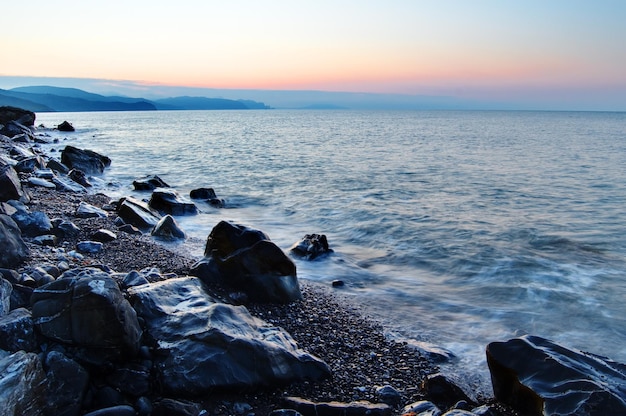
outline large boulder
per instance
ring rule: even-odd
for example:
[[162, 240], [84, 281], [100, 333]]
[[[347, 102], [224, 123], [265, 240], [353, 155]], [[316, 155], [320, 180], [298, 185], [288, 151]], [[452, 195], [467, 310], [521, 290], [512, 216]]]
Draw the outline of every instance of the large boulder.
[[36, 327], [42, 335], [59, 342], [100, 352], [112, 358], [135, 354], [139, 351], [141, 332], [135, 311], [124, 297], [115, 280], [105, 272], [92, 268], [84, 269], [73, 269], [66, 272], [57, 280], [35, 289], [31, 298], [33, 319]]
[[60, 131], [67, 132], [73, 132], [76, 130], [75, 129], [72, 124], [67, 121], [63, 121], [61, 124], [57, 125], [57, 129]]
[[29, 252], [28, 248], [22, 238], [21, 232], [18, 226], [12, 218], [4, 214], [0, 214], [0, 247], [2, 248], [0, 251], [0, 267], [6, 268], [10, 268], [18, 265], [28, 258]]
[[146, 323], [146, 332], [158, 347], [155, 366], [160, 384], [167, 393], [190, 395], [205, 394], [217, 388], [228, 389], [246, 389], [304, 380], [319, 380], [330, 376], [330, 369], [324, 362], [300, 349], [288, 333], [250, 315], [245, 307], [218, 303], [205, 292], [200, 281], [193, 277], [179, 277], [155, 283], [138, 286], [129, 289], [137, 313]]
[[198, 213], [198, 210], [195, 204], [186, 200], [179, 195], [175, 190], [162, 188], [158, 188], [153, 191], [149, 202], [149, 206], [154, 209], [165, 214], [176, 215], [194, 215]]
[[626, 414], [626, 365], [592, 354], [568, 349], [549, 340], [536, 336], [526, 336], [503, 342], [494, 342], [489, 344], [486, 351], [495, 396], [499, 401], [511, 405], [522, 414], [537, 415], [609, 415]]
[[33, 353], [27, 353], [23, 351], [19, 351], [15, 353], [7, 356], [0, 355], [0, 407], [3, 415], [29, 415], [36, 416], [43, 415], [45, 411], [45, 399], [46, 393], [45, 384], [45, 375], [39, 357]]
[[99, 154], [91, 150], [81, 149], [68, 145], [63, 149], [61, 156], [61, 163], [71, 169], [78, 169], [87, 174], [99, 174], [103, 173], [106, 167], [110, 166], [111, 162], [110, 158]]
[[157, 224], [161, 218], [160, 214], [143, 202], [131, 197], [127, 197], [122, 199], [118, 206], [118, 210], [117, 211], [119, 216], [125, 223], [133, 225], [140, 229], [144, 230], [153, 229]]
[[28, 202], [29, 198], [27, 194], [24, 192], [17, 173], [13, 167], [9, 165], [4, 165], [0, 163], [0, 202], [3, 202], [11, 200], [19, 200], [23, 202]]
[[19, 227], [23, 235], [29, 237], [34, 237], [47, 234], [50, 234], [53, 228], [52, 224], [47, 214], [41, 211], [30, 212], [23, 209], [18, 209], [11, 217]]
[[34, 112], [27, 110], [15, 107], [7, 106], [0, 106], [0, 124], [7, 124], [11, 121], [15, 121], [25, 126], [33, 126], [35, 122], [36, 116]]
[[34, 331], [34, 327], [32, 317], [30, 311], [24, 308], [18, 308], [13, 310], [7, 316], [0, 316], [0, 349], [7, 351], [14, 352], [21, 350], [29, 352], [36, 352], [38, 346]]
[[280, 303], [288, 303], [301, 299], [301, 294], [293, 261], [261, 231], [224, 221], [220, 221], [213, 229], [207, 239], [204, 258], [193, 267], [190, 273], [199, 277], [208, 283], [218, 283], [246, 293], [250, 300], [257, 302]]
[[54, 409], [54, 414], [61, 415], [81, 415], [83, 400], [87, 390], [89, 381], [89, 374], [80, 364], [61, 353], [56, 351], [51, 351], [45, 356], [44, 367], [46, 372], [48, 383], [48, 408]]

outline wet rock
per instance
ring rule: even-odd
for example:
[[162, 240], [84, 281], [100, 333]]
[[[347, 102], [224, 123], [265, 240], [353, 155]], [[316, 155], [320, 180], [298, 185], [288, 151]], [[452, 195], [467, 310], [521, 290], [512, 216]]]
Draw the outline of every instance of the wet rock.
[[121, 284], [123, 288], [127, 288], [135, 286], [138, 286], [150, 283], [148, 279], [142, 274], [137, 271], [132, 271], [127, 273], [122, 280]]
[[225, 205], [225, 200], [218, 198], [213, 188], [199, 188], [191, 191], [190, 194], [190, 198], [202, 200], [207, 203], [214, 207], [219, 208], [223, 208]]
[[3, 247], [0, 251], [0, 267], [7, 268], [11, 268], [16, 266], [26, 260], [29, 254], [29, 250], [22, 238], [21, 232], [18, 226], [12, 218], [4, 214], [0, 214], [0, 247]]
[[185, 233], [179, 226], [175, 219], [171, 215], [167, 215], [162, 218], [159, 221], [151, 232], [151, 236], [162, 238], [168, 240], [186, 239]]
[[114, 357], [127, 355], [132, 356], [138, 352], [141, 332], [135, 311], [124, 297], [116, 283], [107, 273], [97, 269], [86, 268], [84, 269], [74, 269], [64, 273], [59, 279], [34, 290], [31, 300], [33, 319], [37, 328], [44, 336], [66, 344], [97, 349]]
[[144, 178], [135, 180], [133, 181], [133, 185], [135, 190], [143, 191], [144, 190], [151, 191], [157, 188], [167, 188], [171, 187], [157, 175], [149, 175]]
[[124, 224], [119, 227], [118, 230], [125, 233], [133, 235], [140, 235], [143, 233], [138, 228], [130, 224]]
[[63, 121], [61, 124], [57, 125], [57, 129], [60, 131], [67, 132], [73, 132], [76, 130], [75, 129], [72, 124], [67, 121]]
[[[4, 317], [4, 316], [8, 315], [11, 308], [10, 300], [13, 289], [11, 282], [10, 282], [2, 277], [0, 277], [0, 318]], [[2, 348], [0, 345], [0, 349]]]
[[419, 401], [405, 406], [401, 413], [404, 415], [429, 416], [440, 416], [442, 412], [435, 404], [429, 401]]
[[154, 403], [152, 416], [170, 416], [174, 415], [179, 416], [197, 416], [202, 415], [202, 407], [198, 404], [193, 402], [166, 398], [157, 401]]
[[47, 168], [42, 168], [34, 171], [34, 173], [37, 178], [48, 179], [52, 179], [55, 175], [53, 171], [51, 169]]
[[116, 240], [117, 239], [117, 235], [113, 232], [109, 230], [103, 229], [98, 229], [91, 237], [93, 241], [104, 243]]
[[131, 363], [119, 368], [118, 368], [107, 376], [106, 380], [109, 385], [124, 394], [136, 397], [142, 396], [148, 394], [150, 391], [151, 374], [149, 366], [141, 363]]
[[331, 284], [332, 286], [336, 288], [343, 287], [345, 286], [345, 282], [342, 280], [333, 280]]
[[50, 158], [46, 163], [46, 167], [52, 170], [60, 173], [65, 174], [69, 173], [69, 168], [58, 160], [58, 159], [54, 158]]
[[80, 229], [77, 225], [70, 221], [66, 220], [60, 220], [60, 222], [55, 222], [55, 228], [54, 226], [55, 233], [61, 236], [66, 237], [75, 237], [80, 233]]
[[205, 292], [200, 281], [193, 277], [180, 277], [129, 289], [137, 313], [146, 323], [147, 334], [160, 347], [155, 366], [159, 383], [167, 393], [193, 395], [204, 394], [217, 388], [246, 389], [301, 380], [319, 380], [330, 376], [330, 369], [324, 362], [300, 349], [288, 333], [283, 330], [251, 316], [245, 307], [218, 303]]
[[36, 116], [34, 112], [20, 108], [16, 107], [8, 106], [0, 106], [0, 124], [6, 124], [11, 121], [15, 121], [25, 126], [33, 126], [35, 122]]
[[81, 170], [79, 169], [73, 168], [75, 169], [71, 169], [68, 173], [68, 177], [75, 182], [86, 188], [92, 187], [92, 185], [89, 181], [86, 174]]
[[194, 215], [198, 213], [197, 207], [192, 203], [184, 200], [175, 190], [160, 188], [153, 191], [149, 203], [150, 207], [162, 213], [173, 215]]
[[135, 416], [136, 414], [135, 410], [132, 406], [128, 405], [118, 405], [109, 407], [97, 410], [84, 414], [84, 416]]
[[50, 234], [53, 228], [50, 220], [46, 214], [40, 211], [30, 212], [23, 210], [19, 210], [11, 216], [20, 229], [23, 235], [29, 237], [33, 237], [46, 234]]
[[400, 392], [392, 386], [386, 385], [376, 389], [376, 393], [380, 399], [380, 401], [391, 406], [395, 406], [399, 405], [402, 399], [402, 396]]
[[31, 137], [34, 137], [31, 130], [20, 122], [14, 120], [8, 122], [0, 129], [0, 133], [7, 136], [11, 138], [18, 136], [25, 135], [29, 137], [29, 142], [31, 139]]
[[27, 181], [30, 186], [35, 187], [42, 187], [50, 189], [55, 189], [56, 185], [49, 181], [48, 180], [37, 177], [29, 177]]
[[38, 416], [44, 414], [45, 406], [44, 400], [45, 394], [45, 375], [39, 358], [36, 354], [19, 351], [15, 353], [4, 357], [0, 354], [0, 408], [5, 415], [27, 415]]
[[356, 415], [387, 416], [392, 415], [392, 408], [385, 404], [375, 404], [365, 401], [360, 401], [348, 403], [334, 402], [315, 402], [300, 398], [294, 397], [288, 397], [284, 399], [284, 406], [295, 410], [305, 416], [333, 416]]
[[67, 192], [78, 193], [82, 193], [87, 192], [86, 188], [71, 179], [59, 176], [55, 176], [52, 180], [56, 187], [58, 191]]
[[95, 241], [80, 241], [82, 242], [78, 242], [76, 246], [77, 250], [81, 253], [96, 254], [101, 252], [103, 248], [103, 244], [101, 242]]
[[199, 277], [207, 282], [222, 284], [247, 294], [252, 302], [288, 303], [302, 298], [296, 274], [295, 264], [261, 231], [224, 221], [220, 221], [213, 229], [207, 239], [205, 251], [205, 258], [192, 267], [190, 273]]
[[122, 200], [118, 207], [118, 215], [123, 219], [125, 223], [133, 225], [142, 230], [152, 229], [156, 226], [161, 217], [157, 212], [153, 210], [146, 204], [140, 201], [130, 197], [127, 197]]
[[36, 157], [31, 157], [20, 160], [15, 166], [14, 168], [17, 172], [26, 173], [32, 173], [39, 168], [44, 167], [44, 162], [40, 158], [35, 156]]
[[18, 176], [14, 168], [8, 165], [4, 165], [0, 164], [0, 201], [19, 200], [23, 202], [28, 202], [30, 199], [23, 189]]
[[450, 408], [456, 403], [462, 400], [470, 403], [472, 401], [463, 390], [459, 387], [450, 379], [446, 376], [440, 373], [436, 373], [427, 376], [422, 385], [428, 399], [441, 408]]
[[54, 410], [55, 414], [62, 415], [80, 415], [82, 409], [83, 399], [86, 393], [90, 378], [89, 374], [80, 364], [57, 351], [50, 351], [46, 356], [44, 363], [48, 383], [48, 407]]
[[529, 335], [504, 342], [492, 342], [487, 347], [487, 361], [489, 366], [495, 397], [500, 401], [510, 405], [523, 414], [595, 415], [626, 414], [626, 365], [596, 355], [568, 349], [547, 339]]
[[107, 212], [97, 207], [87, 203], [83, 201], [81, 201], [74, 215], [79, 218], [105, 218], [108, 216]]
[[313, 260], [322, 256], [327, 255], [333, 252], [333, 250], [329, 248], [327, 237], [322, 234], [307, 234], [298, 242], [293, 245], [290, 249], [290, 253], [296, 256], [309, 260]]
[[61, 162], [70, 169], [78, 169], [87, 174], [102, 174], [105, 168], [111, 165], [111, 160], [107, 157], [90, 150], [76, 148], [68, 145], [63, 149], [61, 156]]

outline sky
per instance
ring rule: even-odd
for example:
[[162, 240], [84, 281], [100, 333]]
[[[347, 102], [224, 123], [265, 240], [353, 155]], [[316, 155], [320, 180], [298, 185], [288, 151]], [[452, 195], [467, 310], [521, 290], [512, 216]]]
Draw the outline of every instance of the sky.
[[27, 4], [13, 1], [3, 5], [0, 76], [68, 77], [131, 81], [139, 84], [244, 89], [309, 90], [438, 95], [506, 101], [576, 100], [594, 105], [626, 106], [626, 0], [308, 0], [179, 0], [175, 2], [120, 0], [30, 0]]

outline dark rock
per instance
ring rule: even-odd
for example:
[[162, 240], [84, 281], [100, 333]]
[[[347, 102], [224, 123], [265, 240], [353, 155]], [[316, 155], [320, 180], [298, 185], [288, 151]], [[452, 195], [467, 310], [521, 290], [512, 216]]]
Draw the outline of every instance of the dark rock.
[[39, 168], [44, 167], [44, 163], [39, 157], [35, 156], [36, 157], [31, 157], [20, 160], [15, 166], [14, 168], [17, 172], [26, 173], [32, 173]]
[[65, 220], [61, 220], [54, 228], [56, 234], [65, 237], [75, 237], [80, 233], [80, 229], [77, 225], [70, 221]]
[[132, 363], [119, 368], [118, 368], [107, 376], [106, 380], [109, 385], [124, 394], [136, 397], [146, 395], [150, 390], [150, 384], [151, 378], [150, 369], [148, 366], [138, 363]]
[[66, 344], [98, 349], [114, 357], [128, 355], [133, 356], [138, 352], [141, 332], [135, 311], [124, 297], [116, 283], [106, 272], [92, 268], [76, 269], [66, 272], [57, 280], [35, 290], [31, 299], [33, 319], [40, 333], [49, 338]]
[[144, 203], [131, 197], [128, 197], [123, 199], [118, 208], [118, 215], [123, 219], [125, 223], [133, 225], [140, 229], [145, 230], [154, 228], [162, 216], [153, 210]]
[[11, 309], [14, 309], [30, 307], [30, 299], [32, 295], [34, 288], [26, 286], [27, 285], [12, 283], [13, 289], [11, 296]]
[[404, 415], [409, 415], [432, 416], [439, 416], [442, 412], [436, 405], [429, 401], [419, 401], [405, 406], [401, 413]]
[[386, 385], [379, 388], [377, 388], [376, 392], [381, 402], [382, 402], [391, 406], [395, 406], [399, 405], [402, 399], [402, 396], [400, 392], [392, 386]]
[[117, 239], [117, 235], [111, 231], [109, 230], [103, 229], [99, 229], [90, 237], [95, 241], [104, 243], [116, 240]]
[[44, 187], [50, 189], [56, 189], [56, 185], [49, 181], [48, 180], [36, 177], [29, 177], [28, 180], [28, 184], [32, 187]]
[[0, 277], [6, 279], [9, 283], [14, 284], [19, 283], [19, 281], [20, 275], [15, 270], [11, 269], [4, 268], [0, 268]]
[[334, 287], [336, 288], [340, 287], [344, 287], [345, 286], [345, 282], [342, 280], [333, 280], [331, 284], [333, 288]]
[[183, 230], [179, 226], [174, 218], [170, 215], [166, 215], [160, 219], [156, 226], [155, 226], [151, 232], [151, 236], [162, 238], [168, 240], [185, 239], [185, 234]]
[[119, 405], [97, 410], [84, 414], [83, 416], [136, 416], [135, 410], [132, 406], [128, 405]]
[[52, 170], [60, 173], [65, 174], [69, 173], [69, 168], [58, 160], [54, 158], [50, 158], [46, 164], [46, 167]]
[[194, 215], [198, 213], [197, 207], [192, 203], [184, 200], [175, 190], [160, 188], [153, 191], [149, 203], [150, 207], [160, 212], [172, 215]]
[[57, 125], [57, 129], [60, 131], [67, 132], [73, 132], [76, 130], [75, 129], [72, 124], [67, 121], [63, 121], [61, 124]]
[[360, 401], [348, 403], [336, 402], [313, 402], [305, 399], [294, 397], [286, 397], [284, 400], [284, 405], [300, 413], [304, 416], [334, 416], [357, 415], [388, 416], [392, 414], [392, 408], [385, 404], [375, 404], [365, 401]]
[[0, 133], [7, 136], [11, 138], [22, 135], [27, 135], [29, 138], [29, 142], [32, 136], [34, 138], [31, 130], [27, 127], [20, 123], [16, 121], [11, 121], [1, 126]]
[[134, 189], [140, 191], [146, 190], [151, 191], [157, 188], [169, 188], [170, 186], [162, 180], [159, 176], [155, 175], [149, 175], [144, 178], [135, 180], [133, 182]]
[[138, 228], [130, 224], [125, 224], [119, 227], [119, 231], [124, 232], [128, 234], [135, 235], [140, 235], [143, 233]]
[[18, 226], [12, 218], [4, 214], [0, 214], [0, 247], [3, 247], [0, 251], [0, 267], [7, 268], [15, 267], [27, 259], [29, 252], [28, 248], [22, 239], [21, 232]]
[[593, 415], [626, 414], [626, 365], [592, 354], [568, 349], [547, 339], [530, 335], [503, 342], [492, 342], [487, 347], [487, 360], [489, 367], [495, 396], [499, 401], [510, 405], [521, 413], [535, 415], [547, 414], [572, 415]]
[[41, 235], [50, 234], [53, 228], [50, 220], [44, 212], [38, 211], [34, 212], [30, 212], [19, 210], [11, 216], [20, 229], [23, 235], [29, 237], [33, 237]]
[[3, 278], [5, 277], [0, 277], [0, 319], [5, 316], [8, 315], [11, 309], [11, 305], [10, 301], [12, 292], [13, 291], [13, 287], [10, 281]]
[[42, 169], [37, 169], [34, 173], [37, 178], [48, 179], [52, 179], [55, 175], [52, 169], [46, 168], [40, 168]]
[[46, 356], [44, 364], [48, 382], [48, 407], [54, 411], [54, 414], [68, 416], [81, 415], [83, 399], [87, 390], [88, 385], [90, 378], [88, 373], [80, 364], [57, 351], [50, 351]]
[[192, 267], [191, 274], [199, 277], [206, 282], [222, 284], [247, 294], [252, 302], [288, 303], [302, 298], [297, 278], [295, 265], [263, 232], [221, 220], [213, 229], [207, 239], [205, 251], [205, 258]]
[[9, 154], [13, 157], [19, 160], [35, 157], [36, 155], [29, 149], [23, 146], [18, 144], [14, 144], [9, 150]]
[[110, 158], [99, 154], [93, 151], [80, 149], [68, 145], [63, 149], [61, 156], [61, 162], [70, 169], [78, 169], [82, 171], [86, 174], [102, 174], [106, 167], [110, 166], [111, 162]]
[[105, 218], [108, 216], [107, 212], [97, 207], [87, 203], [83, 201], [81, 201], [74, 215], [79, 218]]
[[79, 252], [82, 253], [96, 254], [101, 252], [103, 248], [103, 244], [101, 242], [93, 241], [82, 241], [77, 243], [76, 247]]
[[139, 272], [134, 270], [125, 275], [121, 283], [123, 288], [127, 288], [135, 286], [139, 286], [141, 285], [150, 283], [148, 279]]
[[55, 185], [57, 190], [63, 192], [83, 193], [87, 191], [86, 188], [71, 179], [59, 176], [57, 176], [52, 179], [52, 181]]
[[42, 286], [55, 280], [55, 278], [49, 274], [43, 269], [40, 266], [35, 268], [31, 268], [27, 269], [28, 276], [32, 277], [36, 284], [36, 287]]
[[329, 254], [333, 252], [329, 247], [326, 236], [322, 234], [306, 234], [302, 240], [296, 243], [290, 248], [290, 252], [294, 255], [309, 260], [313, 260], [321, 256]]
[[44, 414], [45, 408], [45, 375], [39, 358], [36, 354], [20, 351], [4, 357], [0, 354], [0, 403], [3, 415], [26, 415], [39, 416]]
[[188, 401], [177, 400], [166, 398], [157, 401], [154, 403], [152, 416], [196, 416], [201, 415], [202, 408], [199, 404]]
[[269, 416], [303, 416], [303, 415], [295, 410], [291, 409], [278, 409], [273, 411], [272, 411]]
[[89, 393], [93, 395], [89, 408], [102, 409], [111, 409], [116, 408], [119, 406], [125, 406], [129, 404], [128, 402], [121, 392], [110, 386], [105, 385], [91, 390]]
[[22, 133], [21, 134], [17, 134], [11, 138], [12, 141], [16, 143], [32, 143], [32, 141], [28, 134]]
[[92, 187], [92, 185], [89, 181], [86, 174], [81, 170], [79, 169], [73, 168], [75, 169], [71, 169], [68, 173], [68, 177], [75, 182], [86, 188]]
[[330, 376], [330, 369], [324, 362], [300, 349], [287, 332], [250, 315], [245, 307], [218, 303], [205, 292], [200, 281], [192, 277], [180, 277], [128, 289], [137, 313], [146, 322], [146, 332], [160, 347], [155, 364], [158, 381], [166, 393], [193, 395], [205, 394], [217, 388], [245, 389], [303, 380], [319, 380]]
[[[135, 404], [136, 411], [138, 416], [149, 416], [153, 415], [153, 407], [152, 403], [148, 397], [143, 396], [138, 398]], [[174, 415], [174, 413], [170, 413], [167, 415]], [[201, 413], [196, 413], [197, 416]]]
[[11, 121], [15, 121], [26, 126], [33, 126], [35, 122], [36, 116], [34, 112], [27, 110], [15, 107], [9, 106], [2, 106], [0, 109], [0, 124], [6, 124]]
[[465, 392], [446, 376], [440, 373], [436, 373], [427, 376], [425, 380], [422, 383], [422, 387], [426, 394], [427, 398], [441, 408], [450, 408], [456, 403], [462, 400], [468, 402], [472, 402]]
[[190, 198], [195, 199], [208, 200], [213, 199], [217, 199], [217, 196], [213, 188], [197, 188], [199, 189], [195, 189], [190, 192]]
[[23, 189], [18, 176], [14, 168], [8, 165], [0, 165], [0, 201], [19, 200], [23, 202], [28, 202], [30, 199]]

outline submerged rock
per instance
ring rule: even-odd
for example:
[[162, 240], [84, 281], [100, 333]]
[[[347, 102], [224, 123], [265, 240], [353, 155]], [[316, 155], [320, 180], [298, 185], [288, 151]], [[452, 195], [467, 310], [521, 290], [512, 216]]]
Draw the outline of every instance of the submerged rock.
[[194, 215], [198, 213], [197, 207], [191, 202], [185, 200], [175, 191], [171, 189], [166, 189], [160, 188], [153, 191], [149, 203], [150, 207], [163, 213], [173, 215]]
[[144, 178], [135, 180], [133, 182], [134, 189], [140, 191], [144, 190], [151, 191], [157, 188], [169, 188], [170, 186], [157, 175], [149, 175]]
[[500, 401], [510, 405], [523, 414], [538, 415], [593, 415], [626, 414], [626, 365], [612, 361], [606, 358], [566, 348], [546, 339], [535, 336], [525, 336], [504, 342], [494, 342], [489, 344], [486, 351], [495, 397]]
[[157, 237], [169, 240], [183, 239], [186, 237], [184, 232], [179, 226], [175, 219], [170, 215], [166, 215], [158, 222], [151, 232], [151, 235]]
[[61, 124], [57, 125], [57, 129], [60, 131], [67, 132], [73, 132], [76, 130], [75, 129], [72, 124], [67, 121], [63, 121]]
[[323, 234], [307, 234], [298, 242], [293, 245], [290, 249], [290, 251], [293, 255], [304, 258], [308, 260], [313, 260], [322, 256], [327, 255], [333, 252], [333, 250], [329, 248], [327, 237]]
[[154, 228], [157, 224], [161, 217], [157, 212], [151, 209], [148, 205], [143, 202], [133, 198], [127, 197], [122, 200], [118, 207], [118, 215], [123, 219], [125, 223], [133, 225], [140, 229], [145, 230]]

